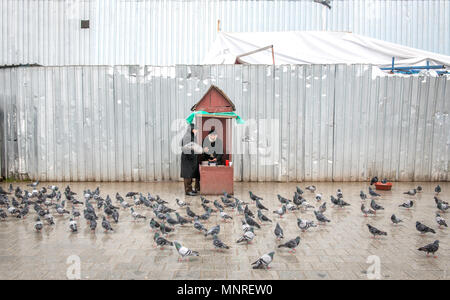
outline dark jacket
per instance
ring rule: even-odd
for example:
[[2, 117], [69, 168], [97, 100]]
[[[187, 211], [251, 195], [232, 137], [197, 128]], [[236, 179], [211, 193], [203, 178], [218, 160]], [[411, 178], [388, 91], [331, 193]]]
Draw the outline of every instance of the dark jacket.
[[[195, 154], [193, 150], [188, 151], [182, 150], [181, 159], [181, 178], [200, 178], [199, 169], [199, 155]], [[191, 142], [195, 142], [195, 137], [192, 132], [188, 131], [183, 137], [181, 145], [182, 147]]]
[[203, 154], [202, 160], [207, 160], [215, 158], [217, 159], [217, 163], [218, 165], [223, 164], [223, 145], [222, 141], [218, 138], [214, 141], [216, 142], [211, 142], [207, 136], [204, 140], [203, 143], [203, 148], [207, 147], [209, 151]]

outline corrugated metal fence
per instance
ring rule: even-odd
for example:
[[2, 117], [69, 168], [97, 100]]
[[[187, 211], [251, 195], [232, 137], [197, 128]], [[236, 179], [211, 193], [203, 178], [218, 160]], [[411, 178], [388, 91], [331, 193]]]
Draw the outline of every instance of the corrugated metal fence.
[[[237, 111], [247, 123], [243, 125], [235, 125], [233, 146], [238, 155], [234, 156], [235, 180], [252, 181], [359, 181], [375, 175], [401, 181], [418, 180], [430, 181], [449, 180], [450, 140], [450, 77], [412, 76], [392, 76], [376, 77], [370, 65], [310, 65], [286, 66], [240, 65], [209, 66], [145, 67], [129, 66], [43, 67], [0, 69], [0, 127], [3, 141], [2, 174], [8, 177], [30, 178], [45, 181], [134, 181], [179, 180], [180, 156], [171, 150], [181, 139], [179, 130], [192, 105], [199, 100], [210, 85], [214, 84], [223, 89], [236, 105]], [[253, 146], [259, 147], [255, 153], [247, 150]]]
[[[0, 5], [0, 65], [23, 64], [60, 65], [156, 65], [201, 64], [217, 33], [217, 20], [221, 20], [221, 30], [231, 32], [309, 30], [347, 31], [429, 51], [450, 55], [450, 0], [333, 0], [331, 10], [310, 0], [99, 0], [1, 0]], [[80, 29], [80, 20], [90, 20], [90, 29]]]

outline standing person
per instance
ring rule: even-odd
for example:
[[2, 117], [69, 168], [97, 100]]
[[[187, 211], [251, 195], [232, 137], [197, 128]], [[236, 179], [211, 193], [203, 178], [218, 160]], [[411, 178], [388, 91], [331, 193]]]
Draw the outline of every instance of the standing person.
[[[193, 124], [189, 124], [188, 129], [182, 140], [181, 147], [182, 145], [181, 164], [181, 177], [184, 178], [184, 184], [185, 194], [190, 196], [194, 196], [198, 195], [200, 188], [199, 158], [199, 156], [202, 152], [201, 146], [196, 143], [195, 138], [198, 132], [197, 127]], [[193, 180], [195, 180], [195, 187], [196, 188], [192, 189]]]

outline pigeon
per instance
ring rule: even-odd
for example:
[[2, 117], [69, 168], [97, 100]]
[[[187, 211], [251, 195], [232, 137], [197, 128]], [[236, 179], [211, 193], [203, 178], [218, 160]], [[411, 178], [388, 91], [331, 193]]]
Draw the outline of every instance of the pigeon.
[[380, 230], [374, 227], [369, 224], [367, 224], [369, 231], [373, 236], [374, 239], [377, 235], [383, 235], [387, 236], [387, 233]]
[[223, 211], [224, 207], [216, 200], [214, 200], [213, 204], [218, 210], [222, 209]]
[[[294, 211], [299, 209], [297, 205], [292, 204], [290, 200], [289, 201], [286, 205], [287, 212], [288, 211]], [[310, 205], [309, 205], [306, 201], [301, 204], [302, 205], [302, 209], [305, 209], [312, 206]]]
[[372, 178], [370, 182], [370, 185], [372, 185], [376, 183], [377, 181], [378, 183], [378, 177], [376, 176]]
[[131, 214], [134, 220], [141, 219], [146, 219], [146, 216], [144, 216], [140, 214], [135, 211], [134, 210], [132, 206], [131, 209]]
[[123, 208], [127, 209], [125, 208], [130, 208], [132, 205], [127, 202], [123, 200], [121, 202], [120, 200], [120, 204]]
[[315, 0], [313, 1], [324, 6], [328, 8], [329, 9], [331, 9], [331, 0]]
[[419, 187], [418, 185], [416, 189], [418, 193], [422, 192], [423, 188], [419, 185]]
[[309, 186], [308, 186], [304, 189], [308, 190], [312, 193], [314, 193], [316, 189], [317, 188], [313, 185]]
[[39, 217], [37, 217], [36, 222], [34, 226], [35, 230], [39, 232], [43, 229], [43, 224]]
[[154, 240], [156, 244], [156, 246], [160, 246], [162, 250], [162, 248], [167, 245], [172, 246], [173, 246], [173, 242], [168, 241], [168, 240], [161, 236], [160, 236], [158, 232], [155, 232], [154, 236]]
[[243, 232], [245, 232], [251, 229], [253, 229], [253, 227], [248, 224], [245, 220], [241, 219], [242, 224], [242, 228]]
[[[197, 251], [193, 251], [181, 245], [179, 242], [175, 241], [173, 242], [178, 252], [181, 257], [181, 261], [182, 260], [186, 257], [193, 256], [199, 256], [199, 254]], [[180, 262], [180, 259], [179, 260]]]
[[229, 246], [228, 246], [220, 240], [217, 236], [218, 235], [213, 235], [213, 244], [216, 250], [217, 249], [229, 249]]
[[282, 207], [274, 211], [273, 212], [273, 213], [278, 214], [281, 219], [282, 217], [286, 212], [286, 205], [282, 205]]
[[413, 207], [414, 202], [411, 200], [406, 203], [402, 203], [400, 206], [399, 204], [399, 207], [403, 207], [408, 209], [412, 207]]
[[236, 241], [236, 243], [240, 243], [244, 241], [248, 242], [246, 243], [250, 245], [255, 236], [254, 232], [252, 227], [249, 227], [249, 229], [245, 231], [244, 232], [243, 236]]
[[191, 205], [177, 198], [176, 199], [176, 204], [177, 202], [178, 206], [183, 207], [187, 205]]
[[304, 232], [311, 227], [317, 227], [313, 221], [303, 220], [299, 218], [297, 218], [297, 224], [300, 229]]
[[33, 187], [33, 188], [38, 186], [39, 185], [39, 181], [35, 181], [35, 182], [30, 183], [32, 184], [27, 184], [27, 186]]
[[220, 216], [224, 222], [228, 222], [226, 220], [230, 219], [234, 219], [223, 210], [220, 210]]
[[278, 194], [277, 197], [281, 204], [286, 204], [290, 201], [289, 200], [285, 198]]
[[5, 195], [10, 194], [12, 193], [5, 191], [0, 185], [0, 195]]
[[203, 204], [207, 204], [210, 203], [210, 200], [209, 200], [202, 196], [200, 196], [201, 201]]
[[318, 202], [322, 200], [322, 194], [318, 193], [318, 195], [317, 193], [315, 197], [316, 201], [318, 201]]
[[251, 264], [253, 267], [253, 269], [259, 269], [263, 268], [266, 269], [270, 269], [269, 264], [273, 261], [273, 257], [275, 253], [276, 252], [272, 252], [265, 254], [259, 258], [254, 262]]
[[441, 188], [440, 185], [438, 185], [434, 188], [436, 189], [434, 190], [436, 194], [439, 194], [441, 192]]
[[126, 195], [126, 197], [132, 197], [139, 194], [140, 193], [134, 192], [128, 192]]
[[298, 236], [294, 239], [290, 240], [283, 244], [278, 245], [278, 248], [283, 248], [283, 247], [291, 249], [289, 252], [293, 253], [294, 252], [297, 250], [295, 248], [299, 245], [300, 241], [300, 237]]
[[[430, 252], [433, 255], [438, 251], [439, 247], [439, 240], [435, 240], [433, 243], [426, 245], [417, 249], [420, 251], [423, 251], [427, 253], [427, 257], [428, 256]], [[437, 258], [437, 256], [435, 256], [433, 257]]]
[[73, 232], [77, 232], [77, 222], [72, 219], [74, 218], [70, 218], [69, 225], [70, 230]]
[[436, 213], [436, 221], [439, 226], [440, 229], [442, 227], [440, 226], [448, 227], [444, 218], [441, 217], [439, 213]]
[[402, 193], [405, 194], [412, 196], [416, 195], [417, 191], [416, 189], [411, 189], [413, 190], [410, 190], [406, 192]]
[[338, 199], [343, 198], [343, 194], [341, 190], [342, 189], [337, 189], [337, 197]]
[[95, 219], [92, 219], [89, 223], [90, 229], [93, 231], [95, 231], [97, 226], [97, 223]]
[[418, 221], [416, 221], [416, 229], [422, 234], [428, 233], [429, 232], [435, 234], [436, 232], [431, 228], [423, 224]]
[[265, 206], [261, 204], [261, 203], [258, 199], [255, 201], [257, 209], [262, 210], [268, 210]]
[[448, 210], [449, 206], [448, 204], [441, 200], [440, 200], [436, 197], [434, 197], [436, 204], [437, 207], [440, 211], [445, 212]]
[[251, 217], [253, 218], [254, 216], [253, 212], [248, 208], [248, 205], [246, 205], [244, 210], [244, 214], [246, 214]]
[[302, 195], [304, 193], [302, 189], [301, 191], [301, 188], [297, 186], [296, 188], [296, 192], [300, 195]]
[[160, 224], [152, 218], [150, 221], [149, 225], [152, 230], [155, 230], [160, 227]]
[[367, 199], [367, 195], [361, 190], [360, 193], [360, 197], [362, 201], [363, 199], [363, 201]]
[[259, 220], [262, 222], [272, 222], [269, 218], [262, 213], [261, 210], [258, 210], [258, 215], [257, 215]]
[[170, 224], [171, 225], [177, 225], [178, 223], [178, 221], [172, 218], [168, 212], [167, 214], [166, 212], [165, 217], [166, 222]]
[[372, 199], [371, 202], [370, 207], [371, 205], [371, 207], [375, 212], [376, 215], [376, 211], [379, 210], [384, 210], [384, 208], [376, 203], [374, 199]]
[[189, 206], [187, 206], [186, 209], [186, 213], [189, 217], [194, 218], [195, 218], [196, 214], [191, 210]]
[[188, 223], [192, 223], [192, 221], [191, 220], [187, 220], [187, 219], [179, 215], [179, 213], [175, 212], [175, 216], [176, 214], [178, 224], [183, 225]]
[[258, 200], [263, 200], [263, 198], [262, 198], [258, 196], [257, 196], [250, 191], [249, 192], [250, 197], [253, 201]]
[[163, 221], [161, 224], [160, 222], [160, 228], [159, 226], [161, 233], [162, 231], [162, 234], [166, 235], [175, 230], [174, 228], [168, 226], [167, 227]]
[[367, 215], [371, 214], [375, 214], [375, 211], [371, 210], [370, 208], [366, 208], [364, 204], [361, 204], [361, 212], [365, 215], [363, 216], [367, 217]]
[[204, 234], [206, 238], [209, 235], [213, 236], [219, 234], [220, 232], [220, 224], [215, 226], [210, 229]]
[[314, 212], [315, 216], [318, 221], [319, 222], [323, 224], [326, 224], [326, 222], [332, 222], [329, 219], [324, 216], [321, 212], [315, 211]]
[[2, 209], [0, 207], [0, 219], [4, 220], [5, 218], [6, 220], [7, 216], [6, 212]]
[[46, 210], [44, 215], [44, 219], [51, 225], [54, 225], [55, 224], [54, 221], [53, 217], [48, 210]]
[[326, 211], [326, 202], [325, 202], [318, 208], [319, 212], [321, 212], [322, 213]]
[[300, 206], [303, 211], [307, 210], [309, 208], [314, 208], [312, 209], [316, 208], [314, 206], [309, 204], [305, 199], [301, 204]]
[[107, 217], [103, 216], [102, 225], [102, 226], [105, 230], [105, 232], [109, 231], [113, 231], [113, 227], [112, 229], [110, 222], [105, 218]]
[[197, 216], [194, 220], [194, 228], [200, 232], [204, 232], [206, 234], [208, 230], [204, 227], [204, 225], [199, 222], [199, 218]]
[[277, 223], [275, 229], [274, 228], [274, 233], [277, 239], [279, 240], [284, 238], [283, 231], [283, 230], [279, 224], [280, 223]]
[[391, 219], [392, 223], [395, 224], [399, 224], [400, 222], [404, 222], [396, 216], [394, 215], [396, 214], [392, 214]]
[[375, 197], [380, 197], [381, 195], [377, 193], [370, 187], [369, 188], [369, 192], [370, 196]]
[[256, 227], [259, 229], [260, 229], [260, 225], [253, 219], [248, 215], [249, 214], [244, 213], [245, 220], [247, 224], [251, 226]]

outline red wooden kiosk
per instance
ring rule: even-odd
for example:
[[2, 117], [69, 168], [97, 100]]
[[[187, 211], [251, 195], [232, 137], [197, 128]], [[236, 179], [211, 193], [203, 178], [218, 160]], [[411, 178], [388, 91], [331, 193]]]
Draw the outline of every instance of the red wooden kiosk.
[[[232, 122], [235, 116], [214, 115], [214, 113], [232, 112], [235, 111], [235, 106], [225, 93], [221, 89], [214, 85], [212, 85], [201, 99], [190, 109], [193, 111], [198, 111], [195, 122], [200, 129], [197, 142], [201, 145], [213, 126], [218, 134], [218, 139], [221, 139], [223, 143], [223, 159], [224, 165], [211, 166], [200, 164], [199, 168], [200, 172], [200, 193], [204, 195], [218, 195], [226, 192], [233, 195], [233, 166], [226, 166], [225, 161], [233, 162], [231, 153], [232, 145]], [[210, 114], [202, 114], [201, 111], [206, 112]]]

